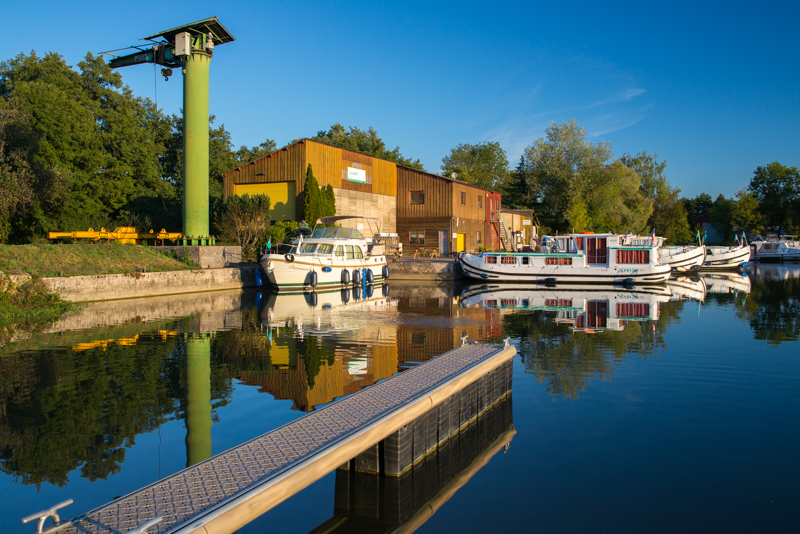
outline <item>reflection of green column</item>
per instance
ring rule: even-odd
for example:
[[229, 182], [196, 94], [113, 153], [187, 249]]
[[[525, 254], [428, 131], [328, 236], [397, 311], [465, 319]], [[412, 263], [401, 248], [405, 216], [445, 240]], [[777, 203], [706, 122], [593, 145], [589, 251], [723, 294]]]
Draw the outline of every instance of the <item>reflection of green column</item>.
[[212, 443], [211, 434], [211, 387], [210, 358], [211, 346], [210, 339], [188, 339], [184, 340], [186, 359], [186, 413], [185, 422], [187, 429], [186, 439], [187, 467], [207, 459], [211, 456]]
[[186, 57], [183, 69], [184, 77], [184, 163], [183, 234], [192, 240], [186, 244], [192, 245], [207, 244], [197, 240], [201, 236], [209, 236], [209, 210], [208, 206], [209, 172], [209, 69], [211, 57], [204, 49], [206, 36], [193, 38], [193, 53]]

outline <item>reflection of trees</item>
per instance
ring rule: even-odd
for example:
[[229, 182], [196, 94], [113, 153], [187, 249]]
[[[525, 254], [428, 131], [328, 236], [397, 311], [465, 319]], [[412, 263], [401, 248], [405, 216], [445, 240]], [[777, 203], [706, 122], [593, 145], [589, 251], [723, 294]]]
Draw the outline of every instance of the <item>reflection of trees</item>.
[[628, 321], [623, 331], [605, 331], [595, 334], [572, 332], [570, 324], [557, 324], [553, 312], [516, 313], [503, 316], [503, 335], [518, 339], [518, 348], [527, 372], [535, 376], [540, 383], [546, 383], [548, 392], [552, 395], [560, 395], [567, 399], [576, 399], [592, 379], [606, 380], [611, 378], [614, 365], [619, 365], [631, 355], [649, 356], [666, 346], [663, 335], [668, 326], [679, 321], [679, 313], [683, 305], [682, 301], [660, 304], [660, 318], [653, 333], [650, 322]]
[[800, 279], [792, 278], [784, 281], [776, 281], [761, 279], [751, 279], [751, 291], [749, 295], [715, 295], [716, 299], [734, 303], [737, 317], [750, 325], [754, 335], [754, 339], [767, 341], [772, 345], [776, 346], [785, 341], [797, 341], [800, 337]]
[[268, 334], [263, 330], [257, 308], [243, 308], [242, 313], [242, 328], [237, 330], [230, 330], [217, 333], [212, 343], [212, 358], [217, 358], [224, 363], [228, 372], [231, 376], [240, 376], [244, 374], [270, 374], [272, 367], [270, 355], [270, 339]]
[[[167, 338], [166, 342], [140, 337], [137, 345], [125, 346], [112, 343], [105, 347], [76, 352], [69, 349], [49, 350], [31, 353], [17, 353], [0, 358], [0, 470], [18, 476], [19, 483], [40, 485], [45, 482], [61, 486], [67, 484], [69, 471], [80, 468], [81, 476], [91, 480], [104, 479], [120, 470], [126, 448], [134, 446], [136, 435], [149, 432], [174, 417], [182, 417], [185, 412], [185, 368], [183, 364], [183, 345], [178, 338]], [[226, 403], [232, 392], [230, 382], [212, 358], [211, 371], [211, 397], [218, 406]]]
[[334, 351], [328, 349], [316, 338], [312, 336], [307, 336], [300, 345], [298, 350], [303, 355], [306, 367], [308, 384], [310, 389], [314, 389], [315, 377], [319, 374], [320, 368], [323, 362], [333, 366], [335, 359]]

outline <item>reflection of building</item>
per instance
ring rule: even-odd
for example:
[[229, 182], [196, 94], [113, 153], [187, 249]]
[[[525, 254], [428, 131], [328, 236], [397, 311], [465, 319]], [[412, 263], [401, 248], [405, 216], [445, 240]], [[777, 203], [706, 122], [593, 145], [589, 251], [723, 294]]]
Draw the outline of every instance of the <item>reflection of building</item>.
[[[497, 310], [487, 309], [464, 309], [459, 307], [457, 298], [444, 296], [436, 298], [414, 297], [404, 297], [397, 299], [397, 308], [404, 316], [413, 317], [415, 313], [425, 317], [423, 322], [417, 324], [411, 320], [397, 325], [397, 342], [399, 363], [401, 367], [407, 363], [424, 361], [460, 346], [462, 337], [467, 336], [469, 340], [484, 341], [499, 337], [502, 332], [502, 324], [500, 314]], [[441, 324], [436, 321], [437, 316], [442, 318]]]
[[509, 444], [514, 435], [511, 396], [509, 395], [471, 424], [439, 446], [437, 450], [401, 477], [388, 477], [340, 469], [336, 471], [334, 505], [334, 516], [311, 532], [313, 533], [334, 532], [348, 533], [413, 531], [426, 521], [502, 449]]
[[[390, 345], [358, 346], [344, 356], [337, 354], [331, 365], [324, 357], [319, 363], [318, 373], [313, 377], [313, 388], [309, 383], [308, 356], [302, 353], [304, 343], [296, 339], [290, 339], [288, 344], [274, 344], [270, 352], [274, 369], [268, 374], [243, 374], [238, 377], [245, 385], [259, 386], [261, 392], [269, 393], [279, 400], [289, 399], [293, 401], [292, 410], [311, 411], [315, 406], [327, 403], [337, 398], [357, 391], [397, 372], [397, 356], [396, 347]], [[337, 344], [339, 353], [343, 350], [342, 344]], [[331, 347], [327, 349], [332, 356], [335, 350]], [[278, 348], [274, 357], [272, 350]], [[276, 360], [281, 363], [276, 366]]]
[[646, 286], [631, 288], [623, 286], [578, 286], [550, 288], [546, 287], [534, 288], [509, 284], [499, 285], [468, 286], [462, 292], [460, 304], [464, 309], [481, 310], [539, 310], [556, 312], [556, 322], [572, 324], [574, 331], [591, 332], [606, 330], [622, 331], [626, 321], [656, 321], [659, 316], [659, 303], [669, 301], [671, 293], [668, 288], [660, 286]]

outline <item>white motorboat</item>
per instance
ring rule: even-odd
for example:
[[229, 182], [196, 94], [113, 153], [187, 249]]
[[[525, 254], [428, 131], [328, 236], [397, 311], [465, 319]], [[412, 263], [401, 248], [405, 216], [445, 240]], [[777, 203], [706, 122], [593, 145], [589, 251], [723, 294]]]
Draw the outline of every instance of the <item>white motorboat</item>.
[[660, 261], [669, 265], [673, 271], [683, 272], [691, 270], [698, 270], [704, 264], [707, 254], [707, 248], [703, 245], [688, 245], [686, 246], [671, 246], [659, 248]]
[[620, 331], [624, 329], [626, 321], [657, 321], [659, 316], [659, 304], [669, 302], [671, 293], [668, 287], [660, 286], [631, 287], [594, 285], [558, 287], [545, 287], [533, 288], [527, 285], [509, 284], [492, 284], [480, 286], [469, 286], [462, 291], [458, 305], [463, 308], [478, 308], [508, 310], [539, 310], [556, 312], [556, 322], [571, 324], [574, 332], [594, 333], [607, 330]]
[[785, 235], [778, 238], [773, 237], [765, 239], [758, 237], [750, 242], [751, 257], [760, 262], [773, 262], [800, 261], [800, 244], [794, 235]]
[[666, 282], [670, 273], [670, 266], [660, 263], [657, 245], [649, 238], [636, 240], [619, 234], [582, 233], [542, 238], [542, 252], [485, 252], [480, 254], [460, 253], [458, 260], [464, 274], [471, 278], [480, 280], [529, 282], [538, 283], [595, 283], [618, 284], [648, 284]]
[[751, 253], [751, 249], [743, 239], [739, 245], [726, 247], [722, 246], [706, 246], [707, 252], [705, 260], [699, 269], [705, 270], [736, 269], [745, 265], [750, 261]]
[[[377, 237], [368, 241], [359, 229], [339, 226], [316, 227], [311, 236], [305, 239], [301, 239], [285, 253], [275, 252], [264, 254], [261, 258], [260, 263], [271, 285], [278, 290], [308, 291], [317, 288], [333, 288], [382, 282], [389, 275], [384, 246]], [[332, 225], [342, 221], [357, 219], [366, 222], [374, 232], [369, 235], [380, 236], [380, 219], [355, 216], [334, 216], [318, 219], [317, 224]]]

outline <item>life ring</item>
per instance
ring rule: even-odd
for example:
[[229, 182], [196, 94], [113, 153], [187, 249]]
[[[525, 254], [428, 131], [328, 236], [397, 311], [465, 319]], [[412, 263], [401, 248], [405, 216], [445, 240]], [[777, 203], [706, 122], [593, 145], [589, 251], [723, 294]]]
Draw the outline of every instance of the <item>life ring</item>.
[[290, 263], [293, 262], [294, 262], [295, 259], [293, 254], [286, 254], [285, 256], [285, 260]]

